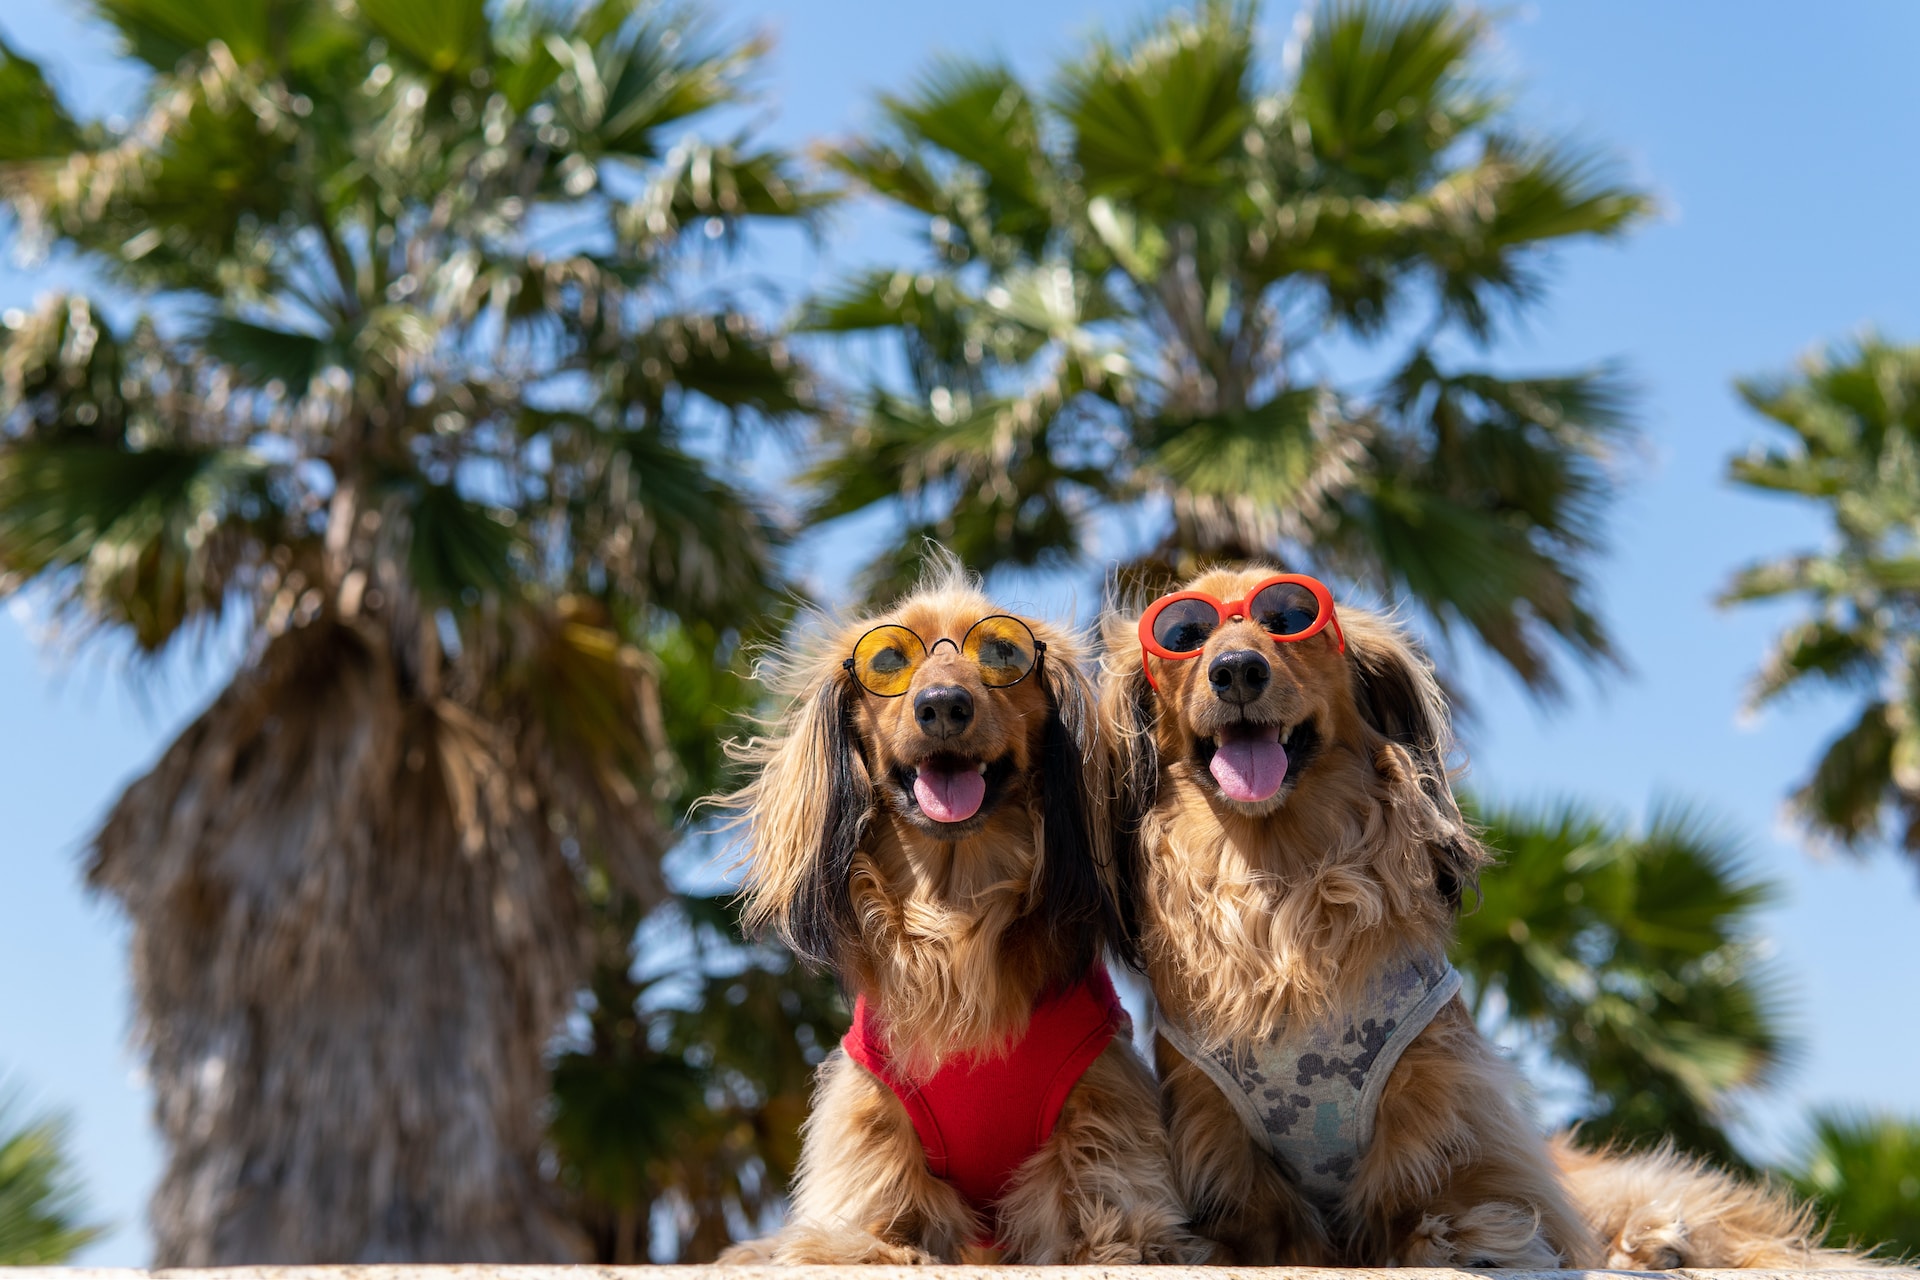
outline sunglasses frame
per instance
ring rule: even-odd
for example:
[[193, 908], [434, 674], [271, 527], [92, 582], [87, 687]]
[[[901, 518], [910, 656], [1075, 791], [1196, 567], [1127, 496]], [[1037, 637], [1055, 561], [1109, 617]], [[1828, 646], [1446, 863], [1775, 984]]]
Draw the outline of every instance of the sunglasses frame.
[[1153, 625], [1166, 608], [1179, 601], [1194, 600], [1213, 605], [1218, 616], [1215, 629], [1235, 620], [1250, 620], [1252, 601], [1271, 586], [1298, 585], [1309, 591], [1316, 599], [1318, 611], [1315, 621], [1299, 633], [1284, 635], [1265, 632], [1274, 643], [1295, 643], [1310, 639], [1332, 626], [1340, 654], [1345, 654], [1344, 633], [1338, 621], [1330, 590], [1317, 578], [1296, 574], [1277, 574], [1258, 582], [1238, 601], [1226, 602], [1208, 593], [1196, 591], [1180, 591], [1161, 596], [1148, 606], [1138, 625], [1138, 636], [1142, 649], [1142, 667], [1151, 687], [1157, 691], [1157, 682], [1147, 662], [1148, 655], [1168, 661], [1186, 661], [1199, 656], [1205, 646], [1186, 652], [1172, 651], [1161, 645], [1153, 635]]
[[[968, 628], [958, 643], [945, 636], [935, 640], [931, 646], [916, 632], [902, 624], [892, 623], [880, 624], [867, 630], [856, 640], [853, 649], [856, 654], [868, 636], [882, 630], [898, 629], [910, 635], [921, 645], [923, 655], [921, 663], [929, 659], [939, 644], [946, 643], [953, 646], [957, 653], [964, 655], [967, 640], [983, 623], [1000, 619], [1016, 622], [1033, 642], [1033, 661], [1020, 677], [1003, 685], [983, 684], [990, 689], [1008, 689], [1020, 684], [1038, 668], [1047, 648], [1046, 643], [1034, 634], [1030, 625], [1014, 615], [992, 614], [980, 618]], [[859, 678], [855, 656], [850, 656], [843, 660], [842, 667], [863, 692], [876, 697], [889, 698], [905, 696], [911, 688], [892, 694], [876, 692]]]

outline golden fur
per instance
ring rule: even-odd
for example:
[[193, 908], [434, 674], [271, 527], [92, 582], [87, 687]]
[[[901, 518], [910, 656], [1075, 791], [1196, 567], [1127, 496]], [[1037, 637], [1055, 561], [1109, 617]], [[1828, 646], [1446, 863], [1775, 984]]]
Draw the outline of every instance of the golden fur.
[[[862, 992], [887, 1030], [893, 1060], [911, 1074], [929, 1074], [953, 1054], [995, 1052], [1024, 1030], [1036, 997], [1082, 977], [1106, 946], [1124, 948], [1111, 843], [1094, 814], [1108, 787], [1104, 755], [1093, 748], [1092, 693], [1075, 636], [1041, 622], [1028, 623], [1047, 649], [1032, 674], [1012, 687], [988, 690], [973, 663], [946, 645], [931, 654], [905, 697], [866, 694], [840, 666], [861, 634], [884, 621], [908, 626], [928, 643], [959, 638], [980, 617], [1002, 612], [950, 561], [886, 613], [823, 629], [817, 644], [772, 665], [771, 679], [793, 702], [776, 731], [740, 750], [757, 771], [746, 787], [726, 800], [745, 830], [747, 921], [778, 933], [802, 955], [832, 965], [846, 990]], [[838, 1049], [825, 1062], [806, 1129], [789, 1225], [775, 1237], [737, 1248], [722, 1260], [839, 1264], [994, 1260], [975, 1240], [997, 1238], [1003, 1261], [1030, 1263], [1199, 1261], [1207, 1251], [1185, 1228], [1150, 1076], [1123, 1036], [1117, 1036], [1073, 1089], [1049, 1142], [1021, 1167], [992, 1224], [984, 1222], [950, 1184], [932, 1177], [906, 1111], [885, 1084]], [[988, 800], [959, 836], [919, 813], [901, 776], [935, 750], [990, 764]], [[914, 693], [935, 683], [961, 685], [973, 696], [974, 716], [961, 737], [931, 744], [914, 715]]]
[[[1393, 622], [1356, 608], [1339, 608], [1348, 648], [1342, 656], [1330, 631], [1306, 641], [1277, 645], [1246, 620], [1220, 627], [1197, 659], [1153, 662], [1157, 696], [1142, 673], [1136, 620], [1109, 610], [1099, 706], [1132, 807], [1139, 848], [1139, 925], [1144, 961], [1161, 1008], [1208, 1046], [1264, 1040], [1287, 1018], [1337, 1007], [1374, 970], [1411, 950], [1445, 954], [1462, 891], [1491, 859], [1454, 804], [1449, 781], [1450, 716], [1430, 666]], [[1591, 1153], [1541, 1138], [1522, 1108], [1519, 1076], [1485, 1041], [1457, 997], [1406, 1049], [1382, 1094], [1371, 1145], [1344, 1200], [1331, 1214], [1318, 1211], [1253, 1141], [1216, 1085], [1161, 1037], [1155, 1044], [1177, 1179], [1198, 1229], [1249, 1264], [1652, 1268], [1873, 1265], [1861, 1255], [1822, 1248], [1810, 1212], [1786, 1196], [1665, 1150], [1640, 1154]], [[1244, 713], [1252, 721], [1288, 726], [1296, 749], [1281, 791], [1257, 806], [1224, 798], [1195, 751], [1243, 710], [1221, 704], [1204, 675], [1211, 655], [1249, 647], [1268, 656], [1272, 681]], [[1204, 573], [1187, 588], [1234, 600], [1275, 570], [1260, 566]]]
[[1607, 1268], [1641, 1270], [1680, 1268], [1762, 1268], [1786, 1270], [1882, 1268], [1892, 1264], [1853, 1248], [1832, 1248], [1823, 1243], [1824, 1229], [1812, 1207], [1775, 1185], [1743, 1180], [1664, 1145], [1648, 1152], [1587, 1151], [1562, 1136], [1554, 1138], [1551, 1150], [1575, 1202], [1602, 1243]]
[[[1157, 697], [1142, 675], [1133, 619], [1110, 618], [1102, 706], [1139, 812], [1141, 938], [1148, 975], [1164, 1011], [1209, 1045], [1263, 1040], [1287, 1017], [1320, 1013], [1350, 999], [1369, 975], [1413, 951], [1444, 954], [1460, 892], [1489, 859], [1452, 800], [1445, 770], [1450, 741], [1446, 707], [1429, 668], [1390, 622], [1358, 610], [1341, 609], [1348, 653], [1339, 653], [1331, 630], [1304, 642], [1277, 645], [1244, 619], [1216, 629], [1200, 657], [1184, 662], [1153, 660]], [[1200, 1231], [1222, 1242], [1242, 1264], [1586, 1266], [1599, 1260], [1590, 1232], [1568, 1202], [1545, 1147], [1517, 1101], [1519, 1081], [1483, 1040], [1457, 998], [1407, 1048], [1380, 1098], [1373, 1140], [1342, 1203], [1323, 1213], [1274, 1167], [1212, 1083], [1163, 1039], [1157, 1045], [1177, 1176]], [[1269, 801], [1250, 805], [1223, 798], [1197, 752], [1241, 715], [1292, 733], [1287, 781]], [[1244, 708], [1219, 701], [1205, 676], [1212, 656], [1252, 648], [1271, 661], [1271, 682]], [[1189, 588], [1234, 600], [1272, 569], [1204, 573]]]

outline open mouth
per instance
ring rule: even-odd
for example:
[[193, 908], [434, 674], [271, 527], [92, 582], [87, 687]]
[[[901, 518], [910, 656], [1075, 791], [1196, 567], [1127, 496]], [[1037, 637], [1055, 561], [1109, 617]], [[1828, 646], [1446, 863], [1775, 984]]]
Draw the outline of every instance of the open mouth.
[[1246, 804], [1264, 803], [1280, 792], [1291, 776], [1295, 782], [1320, 749], [1320, 735], [1311, 719], [1292, 726], [1244, 721], [1223, 727], [1213, 738], [1195, 738], [1194, 759], [1211, 774], [1225, 799]]
[[959, 754], [938, 753], [921, 760], [917, 765], [899, 766], [893, 772], [895, 783], [921, 817], [941, 827], [962, 827], [989, 811], [1013, 771], [1011, 756], [990, 762]]

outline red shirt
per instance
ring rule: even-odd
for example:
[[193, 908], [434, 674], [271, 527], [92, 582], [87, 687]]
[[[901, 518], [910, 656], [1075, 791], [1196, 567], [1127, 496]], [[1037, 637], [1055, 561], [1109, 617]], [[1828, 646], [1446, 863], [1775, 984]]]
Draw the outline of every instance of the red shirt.
[[931, 1173], [952, 1183], [977, 1208], [986, 1211], [998, 1202], [1019, 1166], [1049, 1139], [1069, 1092], [1128, 1019], [1104, 966], [1096, 965], [1083, 980], [1035, 1005], [1027, 1030], [1001, 1056], [966, 1055], [948, 1060], [930, 1079], [916, 1083], [897, 1075], [863, 993], [856, 1001], [853, 1024], [841, 1043], [849, 1056], [883, 1081], [903, 1103], [919, 1137]]

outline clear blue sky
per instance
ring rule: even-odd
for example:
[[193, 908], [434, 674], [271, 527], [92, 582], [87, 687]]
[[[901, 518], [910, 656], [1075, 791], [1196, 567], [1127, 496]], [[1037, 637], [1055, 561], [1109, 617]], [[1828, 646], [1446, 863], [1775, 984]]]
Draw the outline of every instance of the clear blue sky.
[[[1812, 1103], [1878, 1106], [1920, 1117], [1920, 1029], [1915, 996], [1920, 899], [1915, 876], [1886, 854], [1863, 865], [1810, 859], [1780, 817], [1781, 800], [1843, 715], [1838, 704], [1818, 702], [1744, 722], [1739, 695], [1782, 611], [1719, 612], [1710, 599], [1734, 567], [1760, 554], [1817, 544], [1824, 531], [1806, 512], [1732, 492], [1721, 479], [1726, 458], [1763, 435], [1729, 391], [1733, 377], [1784, 369], [1811, 346], [1874, 325], [1893, 337], [1920, 341], [1920, 258], [1912, 234], [1920, 187], [1912, 140], [1920, 136], [1920, 7], [1894, 0], [1813, 5], [1749, 1], [1558, 0], [1507, 11], [1497, 60], [1523, 84], [1520, 113], [1532, 125], [1611, 144], [1662, 198], [1664, 217], [1620, 247], [1579, 250], [1562, 258], [1550, 304], [1498, 349], [1503, 364], [1555, 368], [1618, 356], [1643, 388], [1644, 455], [1631, 461], [1600, 586], [1611, 624], [1633, 667], [1632, 678], [1578, 682], [1567, 706], [1543, 712], [1499, 675], [1469, 662], [1475, 788], [1495, 798], [1578, 796], [1636, 816], [1658, 795], [1690, 798], [1743, 836], [1757, 865], [1786, 884], [1787, 901], [1768, 917], [1768, 939], [1792, 981], [1804, 1055], [1779, 1089], [1749, 1105], [1746, 1140], [1761, 1155], [1790, 1151], [1799, 1115]], [[79, 889], [80, 846], [116, 790], [146, 766], [207, 694], [209, 674], [185, 669], [135, 687], [106, 661], [63, 662], [20, 616], [0, 613], [0, 1066], [33, 1098], [69, 1111], [98, 1208], [119, 1225], [85, 1260], [134, 1266], [148, 1255], [142, 1212], [159, 1165], [146, 1094], [125, 1043], [129, 1017], [125, 924]], [[941, 51], [1000, 52], [1035, 73], [1101, 18], [1122, 19], [1147, 7], [1076, 0], [984, 0], [936, 5], [880, 0], [727, 0], [720, 13], [777, 37], [766, 85], [770, 136], [789, 141], [844, 131], [868, 118], [870, 97]], [[99, 33], [65, 16], [59, 2], [0, 5], [0, 35], [53, 66], [70, 96], [100, 111], [127, 105], [131, 80]], [[844, 217], [820, 253], [786, 242], [765, 247], [761, 268], [788, 291], [825, 277], [823, 264], [899, 253], [890, 223], [860, 214]], [[27, 304], [55, 275], [0, 266], [0, 308]], [[1063, 586], [1021, 584], [1042, 609], [1073, 607]], [[1294, 12], [1276, 3], [1265, 18], [1276, 58]]]

